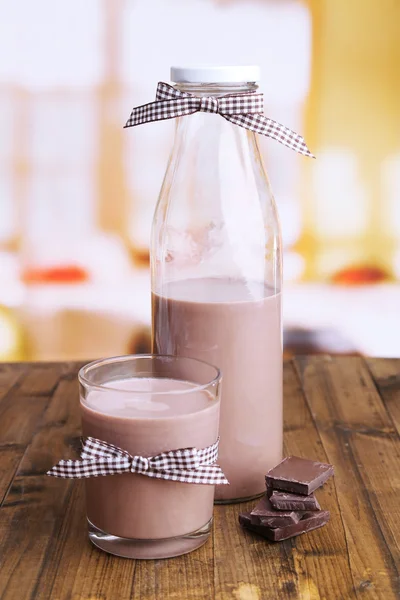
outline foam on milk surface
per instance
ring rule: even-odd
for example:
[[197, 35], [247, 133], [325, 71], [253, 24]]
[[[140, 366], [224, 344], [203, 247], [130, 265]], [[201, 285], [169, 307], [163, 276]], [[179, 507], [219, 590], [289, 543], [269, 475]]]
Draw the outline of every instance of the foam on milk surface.
[[111, 381], [103, 385], [104, 390], [92, 390], [84, 402], [88, 409], [116, 417], [131, 418], [146, 418], [171, 417], [193, 413], [201, 410], [214, 403], [211, 397], [205, 390], [199, 390], [197, 385], [189, 382], [167, 378], [134, 377]]
[[177, 300], [182, 301], [216, 303], [256, 301], [275, 294], [273, 290], [263, 282], [255, 281], [249, 281], [232, 278], [195, 278], [188, 280], [180, 280], [171, 282], [166, 285], [162, 296]]

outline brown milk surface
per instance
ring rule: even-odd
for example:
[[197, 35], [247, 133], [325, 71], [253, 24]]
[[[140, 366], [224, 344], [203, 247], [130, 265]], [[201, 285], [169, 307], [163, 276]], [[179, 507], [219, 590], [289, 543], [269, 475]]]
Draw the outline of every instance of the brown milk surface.
[[[125, 449], [132, 455], [153, 456], [162, 452], [180, 448], [191, 447], [203, 448], [214, 443], [218, 436], [218, 403], [205, 391], [197, 390], [187, 394], [178, 393], [195, 387], [191, 383], [167, 379], [147, 378], [133, 378], [114, 381], [110, 384], [114, 389], [91, 391], [81, 405], [83, 435], [95, 437]], [[204, 526], [211, 519], [214, 493], [214, 486], [189, 484], [155, 479], [136, 474], [128, 473], [86, 479], [87, 514], [90, 521], [104, 532], [121, 537], [141, 539], [160, 539], [188, 534]], [[167, 391], [174, 390], [179, 392], [160, 396], [150, 393], [145, 396], [128, 390]], [[179, 553], [179, 540], [177, 540], [177, 553]]]
[[205, 278], [173, 282], [166, 287], [163, 297], [153, 293], [153, 350], [158, 353], [199, 358], [222, 369], [222, 392], [221, 405], [219, 462], [230, 482], [230, 486], [217, 486], [216, 498], [220, 500], [243, 498], [259, 494], [265, 490], [264, 476], [268, 470], [280, 462], [282, 455], [282, 348], [281, 325], [281, 296], [273, 294], [263, 284], [231, 279]]

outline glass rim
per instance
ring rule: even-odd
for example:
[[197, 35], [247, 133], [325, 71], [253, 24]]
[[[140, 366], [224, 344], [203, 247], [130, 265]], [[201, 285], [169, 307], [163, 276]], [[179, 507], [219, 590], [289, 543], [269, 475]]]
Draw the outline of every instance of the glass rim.
[[259, 88], [259, 83], [254, 81], [244, 81], [240, 82], [185, 82], [174, 83], [172, 86], [179, 90], [196, 93], [206, 93], [209, 95], [225, 95], [228, 93], [232, 94], [236, 92], [238, 93], [247, 91], [250, 92], [256, 92]]
[[[130, 393], [145, 395], [164, 396], [197, 392], [207, 389], [209, 386], [217, 384], [221, 381], [222, 375], [221, 370], [214, 365], [205, 361], [195, 358], [183, 356], [177, 356], [165, 354], [135, 354], [131, 355], [124, 355], [98, 359], [94, 360], [80, 368], [78, 375], [79, 382], [83, 387], [105, 391], [110, 390], [114, 392], [127, 394]], [[139, 359], [160, 359], [171, 359], [178, 361], [183, 360], [204, 365], [214, 370], [215, 376], [204, 384], [199, 384], [189, 381], [194, 386], [186, 390], [176, 390], [160, 391], [127, 389], [115, 388], [106, 384], [99, 384], [93, 383], [86, 377], [87, 371], [103, 366], [127, 362], [131, 361], [134, 362]], [[176, 379], [176, 381], [184, 381], [182, 380]], [[132, 378], [136, 377], [133, 373]]]

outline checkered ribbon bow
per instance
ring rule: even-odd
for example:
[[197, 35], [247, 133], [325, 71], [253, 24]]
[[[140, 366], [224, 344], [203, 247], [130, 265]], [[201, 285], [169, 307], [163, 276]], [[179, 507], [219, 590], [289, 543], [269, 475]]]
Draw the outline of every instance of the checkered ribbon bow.
[[217, 97], [213, 96], [205, 97], [198, 97], [192, 94], [178, 90], [166, 83], [159, 81], [156, 94], [156, 101], [137, 107], [133, 109], [125, 127], [135, 126], [149, 122], [174, 118], [199, 112], [207, 112], [219, 114], [230, 122], [252, 131], [272, 138], [286, 146], [305, 156], [314, 157], [305, 143], [303, 137], [281, 124], [263, 115], [263, 93], [247, 92]]
[[212, 445], [203, 449], [189, 448], [174, 450], [152, 457], [132, 456], [126, 451], [116, 446], [94, 438], [89, 437], [83, 440], [83, 446], [81, 454], [81, 460], [62, 460], [49, 471], [46, 475], [64, 478], [82, 478], [125, 473], [137, 473], [153, 478], [169, 480], [187, 483], [216, 485], [229, 483], [217, 463], [219, 439]]

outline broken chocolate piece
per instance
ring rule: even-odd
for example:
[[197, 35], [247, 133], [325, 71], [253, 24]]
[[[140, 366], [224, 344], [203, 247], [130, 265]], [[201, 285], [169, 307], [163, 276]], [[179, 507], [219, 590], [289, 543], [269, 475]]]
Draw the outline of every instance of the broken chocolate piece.
[[298, 494], [305, 495], [309, 495], [316, 489], [322, 485], [333, 473], [333, 467], [332, 465], [293, 456], [289, 456], [266, 474], [266, 484], [274, 489], [292, 492]]
[[270, 497], [271, 504], [276, 510], [283, 511], [319, 511], [321, 508], [317, 499], [313, 493], [307, 496], [274, 490], [273, 491]]
[[291, 511], [279, 511], [274, 509], [270, 501], [265, 494], [251, 512], [251, 522], [255, 525], [266, 525], [272, 527], [281, 527], [298, 522], [303, 514]]
[[263, 536], [266, 537], [265, 532], [268, 528], [267, 526], [257, 525], [253, 524], [252, 521], [251, 513], [240, 513], [239, 516], [239, 523], [245, 528], [254, 532], [258, 533]]
[[263, 525], [253, 525], [251, 521], [251, 517], [250, 513], [239, 514], [239, 520], [240, 524], [247, 529], [255, 532], [272, 541], [281, 541], [310, 531], [323, 526], [329, 521], [330, 514], [329, 511], [314, 511], [310, 512], [307, 512], [299, 522], [279, 528], [273, 528]]

